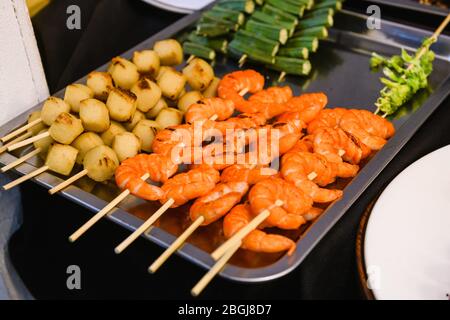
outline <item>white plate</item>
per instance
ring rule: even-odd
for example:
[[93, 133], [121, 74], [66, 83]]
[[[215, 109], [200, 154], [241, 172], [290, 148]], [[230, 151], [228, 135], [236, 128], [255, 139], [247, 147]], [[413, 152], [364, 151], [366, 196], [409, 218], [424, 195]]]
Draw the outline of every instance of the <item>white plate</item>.
[[169, 11], [181, 13], [191, 13], [201, 9], [207, 5], [213, 2], [213, 0], [141, 0], [162, 9]]
[[377, 299], [450, 299], [450, 145], [429, 154], [412, 164], [396, 177], [383, 192], [373, 209], [368, 222], [365, 238], [364, 253], [367, 272], [371, 289]]

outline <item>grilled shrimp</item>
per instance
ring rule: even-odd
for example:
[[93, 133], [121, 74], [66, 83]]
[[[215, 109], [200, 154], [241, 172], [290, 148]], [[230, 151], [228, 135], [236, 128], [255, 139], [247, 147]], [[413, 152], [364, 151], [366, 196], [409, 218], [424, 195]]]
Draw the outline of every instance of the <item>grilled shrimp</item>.
[[206, 195], [211, 191], [220, 180], [220, 176], [219, 172], [210, 166], [203, 165], [184, 173], [181, 173], [169, 179], [162, 185], [161, 189], [164, 193], [164, 197], [160, 201], [164, 203], [171, 198], [175, 200], [175, 201], [172, 207], [177, 207], [186, 203], [190, 200]]
[[[248, 234], [242, 241], [241, 247], [244, 249], [257, 252], [265, 252], [270, 253], [288, 250], [288, 255], [291, 255], [295, 251], [296, 245], [291, 239], [280, 235], [268, 234], [261, 230], [255, 229]], [[225, 237], [230, 238], [252, 220], [254, 216], [251, 210], [250, 205], [246, 204], [241, 204], [234, 207], [225, 217], [223, 223], [223, 229]]]
[[152, 201], [161, 199], [164, 197], [164, 193], [162, 189], [154, 185], [149, 184], [140, 178], [147, 172], [149, 175], [151, 180], [155, 182], [166, 182], [171, 176], [177, 172], [178, 166], [172, 162], [170, 158], [156, 154], [140, 154], [122, 162], [115, 172], [115, 177], [116, 183], [120, 189], [128, 189], [133, 194], [141, 198]]
[[[382, 138], [387, 139], [393, 136], [395, 132], [395, 129], [392, 123], [386, 119], [371, 112], [367, 110], [361, 109], [362, 110], [356, 109], [351, 109], [350, 112], [356, 117], [358, 122], [362, 128], [370, 134]], [[350, 113], [344, 117], [342, 121], [348, 117], [350, 117]]]
[[183, 146], [188, 146], [190, 147], [194, 145], [194, 136], [193, 131], [191, 125], [187, 124], [181, 124], [183, 125], [171, 126], [159, 131], [155, 137], [153, 142], [152, 147], [153, 152], [159, 154], [164, 155], [169, 157], [172, 156], [172, 151], [175, 147], [179, 146], [178, 155], [182, 157], [183, 155]]
[[320, 215], [322, 214], [324, 210], [320, 208], [317, 208], [313, 207], [305, 214], [303, 216], [307, 221], [311, 221], [315, 219]]
[[187, 123], [191, 124], [195, 121], [204, 121], [209, 119], [216, 114], [218, 120], [225, 120], [231, 117], [234, 112], [234, 105], [233, 101], [229, 100], [225, 100], [220, 98], [205, 98], [190, 106], [185, 114], [185, 119]]
[[308, 124], [307, 130], [309, 134], [313, 134], [317, 129], [324, 127], [336, 128], [339, 127], [342, 117], [350, 111], [344, 108], [334, 108], [332, 109], [325, 109], [321, 111], [313, 121]]
[[295, 145], [288, 151], [290, 152], [313, 152], [313, 141], [314, 137], [313, 135], [310, 135], [303, 137], [301, 140], [297, 141]]
[[[282, 157], [281, 173], [286, 180], [291, 182], [312, 198], [314, 202], [325, 203], [333, 201], [341, 197], [343, 193], [341, 190], [336, 190], [319, 188], [318, 184], [324, 186], [333, 182], [334, 182], [338, 173], [335, 167], [331, 166], [326, 160], [325, 158], [317, 154], [303, 152], [293, 153], [291, 152]], [[358, 168], [356, 165], [354, 174], [355, 176]]]
[[258, 214], [274, 205], [277, 200], [283, 201], [282, 207], [275, 207], [270, 210], [270, 214], [265, 223], [270, 226], [275, 226], [284, 229], [297, 229], [307, 221], [302, 215], [307, 213], [312, 207], [312, 199], [302, 191], [294, 185], [280, 178], [270, 178], [259, 182], [253, 186], [249, 193], [248, 197], [251, 207], [253, 213]]
[[306, 126], [302, 120], [293, 119], [295, 120], [289, 120], [285, 122], [277, 122], [272, 125], [272, 128], [280, 130], [279, 145], [279, 153], [284, 154], [290, 150], [297, 142], [303, 135], [303, 130]]
[[328, 161], [335, 162], [342, 162], [342, 159], [350, 163], [354, 164], [358, 163], [369, 154], [371, 150], [364, 145], [355, 143], [357, 140], [353, 139], [343, 130], [339, 128], [322, 127], [316, 130], [313, 136], [314, 137], [313, 144], [314, 152], [322, 155], [326, 157]]
[[267, 119], [273, 118], [274, 116], [278, 116], [286, 111], [286, 104], [292, 97], [292, 91], [290, 87], [287, 86], [283, 87], [271, 87], [267, 89], [260, 91], [253, 95], [248, 99], [248, 102], [253, 109], [256, 108], [262, 113], [264, 114]]
[[379, 150], [386, 144], [386, 138], [390, 137], [394, 134], [395, 130], [392, 124], [384, 118], [373, 114], [365, 110], [349, 110], [341, 119], [340, 126], [344, 131], [348, 132], [359, 139], [363, 143], [373, 150]]
[[323, 93], [308, 93], [292, 98], [286, 102], [286, 112], [294, 112], [298, 114], [299, 118], [305, 122], [305, 123], [309, 123], [315, 119], [328, 102], [327, 96]]
[[218, 88], [218, 95], [220, 98], [233, 101], [235, 105], [235, 108], [242, 112], [254, 113], [258, 111], [251, 108], [250, 112], [246, 110], [250, 107], [250, 106], [243, 96], [239, 95], [241, 91], [244, 90], [250, 93], [255, 93], [262, 90], [264, 87], [264, 77], [256, 71], [252, 70], [244, 70], [242, 71], [236, 71], [228, 74], [223, 77], [220, 82]]
[[258, 92], [249, 97], [248, 101], [254, 103], [262, 103], [269, 104], [274, 103], [279, 104], [283, 104], [289, 101], [293, 96], [291, 88], [287, 86], [281, 87], [277, 87], [275, 86]]
[[221, 132], [225, 133], [225, 129], [248, 129], [257, 127], [262, 126], [266, 124], [266, 119], [262, 113], [242, 113], [234, 117], [230, 118], [225, 121], [216, 122], [216, 126]]
[[201, 216], [205, 217], [202, 225], [207, 225], [219, 219], [231, 210], [234, 206], [240, 202], [242, 198], [247, 192], [249, 187], [247, 183], [242, 181], [238, 182], [233, 182], [221, 183], [217, 185], [207, 194], [196, 199], [196, 200], [192, 205], [189, 212], [191, 220], [194, 221]]
[[221, 177], [221, 181], [227, 183], [225, 182], [238, 181], [246, 181], [249, 185], [253, 185], [261, 181], [270, 177], [278, 174], [278, 171], [275, 170], [266, 166], [258, 166], [247, 164], [235, 164], [223, 170]]

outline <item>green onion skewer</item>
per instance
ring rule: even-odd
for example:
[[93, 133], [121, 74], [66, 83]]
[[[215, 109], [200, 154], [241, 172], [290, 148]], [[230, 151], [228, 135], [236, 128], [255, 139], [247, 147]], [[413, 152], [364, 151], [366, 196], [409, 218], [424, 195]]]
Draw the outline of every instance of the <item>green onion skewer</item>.
[[327, 7], [329, 8], [324, 8], [314, 9], [310, 11], [307, 12], [307, 14], [305, 14], [304, 18], [309, 18], [324, 15], [334, 15], [335, 11], [333, 8], [331, 8]]
[[284, 0], [284, 1], [292, 4], [296, 6], [303, 6], [308, 10], [310, 10], [314, 5], [314, 0]]
[[434, 52], [430, 50], [430, 46], [435, 42], [440, 34], [450, 21], [450, 13], [436, 30], [431, 37], [424, 40], [421, 46], [416, 52], [415, 56], [411, 56], [403, 49], [401, 55], [394, 56], [389, 59], [385, 58], [374, 53], [371, 60], [371, 66], [377, 68], [383, 66], [383, 72], [386, 77], [379, 80], [386, 86], [381, 90], [380, 95], [375, 104], [376, 108], [375, 115], [382, 111], [385, 117], [396, 112], [402, 105], [412, 98], [417, 91], [428, 86], [428, 77], [432, 71], [432, 63], [435, 57]]
[[316, 37], [319, 39], [324, 39], [328, 37], [328, 31], [326, 27], [319, 26], [317, 27], [313, 27], [305, 29], [302, 29], [294, 33], [293, 38], [304, 37]]
[[215, 6], [211, 9], [212, 10], [205, 12], [210, 15], [221, 19], [230, 21], [240, 25], [243, 25], [245, 21], [245, 16], [242, 12], [225, 8], [223, 8], [219, 6]]
[[230, 53], [240, 59], [239, 63], [242, 65], [245, 61], [247, 56], [252, 60], [258, 62], [267, 64], [271, 64], [275, 62], [275, 58], [272, 56], [265, 53], [265, 52], [247, 45], [246, 43], [242, 43], [241, 41], [234, 39], [229, 43], [229, 49]]
[[330, 0], [326, 0], [318, 2], [314, 6], [314, 10], [325, 8], [331, 8], [337, 11], [341, 10], [342, 8], [342, 1]]
[[280, 42], [281, 44], [285, 44], [289, 38], [287, 29], [277, 26], [267, 24], [254, 20], [250, 19], [245, 26], [245, 30], [249, 31], [257, 35], [264, 36], [262, 37]]
[[306, 37], [292, 38], [287, 42], [286, 47], [287, 48], [306, 48], [311, 52], [316, 52], [318, 48], [319, 42], [317, 37], [309, 36]]
[[199, 23], [197, 26], [196, 33], [203, 36], [212, 37], [220, 36], [228, 34], [230, 31], [230, 29], [222, 25], [217, 24], [213, 23]]
[[251, 14], [254, 12], [255, 8], [255, 3], [251, 0], [220, 0], [217, 5], [220, 7], [226, 8]]
[[290, 47], [292, 48], [286, 47], [281, 47], [279, 51], [278, 50], [278, 55], [288, 57], [289, 57], [307, 60], [309, 55], [309, 50], [305, 47]]
[[304, 5], [299, 6], [299, 5], [289, 2], [285, 0], [266, 0], [267, 3], [279, 9], [297, 16], [302, 16], [304, 12], [304, 10], [306, 6]]
[[255, 11], [251, 18], [260, 21], [260, 22], [276, 26], [279, 26], [284, 28], [288, 30], [290, 37], [293, 34], [297, 23], [280, 20], [277, 20], [275, 16], [273, 16], [270, 14], [260, 11]]
[[237, 31], [239, 28], [239, 24], [210, 15], [208, 12], [203, 14], [201, 19], [200, 19], [199, 23], [210, 23], [219, 25], [234, 31]]
[[262, 12], [270, 15], [276, 19], [276, 20], [283, 21], [297, 25], [298, 23], [298, 17], [292, 14], [286, 12], [269, 4], [265, 4], [262, 9]]
[[191, 42], [204, 46], [223, 53], [226, 53], [228, 44], [228, 40], [227, 40], [223, 38], [210, 38], [202, 36], [197, 35], [194, 33], [190, 33], [187, 39]]
[[302, 19], [297, 26], [297, 29], [306, 29], [308, 28], [320, 26], [329, 27], [333, 26], [333, 16], [328, 14], [323, 15], [315, 16], [306, 19]]
[[187, 41], [183, 43], [183, 49], [185, 53], [194, 56], [210, 60], [214, 60], [216, 56], [216, 54], [214, 50], [208, 47], [197, 44], [198, 43], [190, 42]]
[[307, 60], [286, 57], [277, 56], [275, 59], [275, 63], [271, 65], [267, 65], [267, 67], [287, 74], [300, 75], [305, 76], [303, 75], [308, 75], [311, 70], [311, 63]]
[[238, 40], [245, 44], [249, 47], [252, 47], [262, 52], [266, 52], [270, 56], [275, 56], [278, 51], [280, 46], [277, 41], [270, 40], [260, 36], [259, 37], [252, 33], [248, 31], [243, 30], [239, 30], [234, 36], [234, 40]]

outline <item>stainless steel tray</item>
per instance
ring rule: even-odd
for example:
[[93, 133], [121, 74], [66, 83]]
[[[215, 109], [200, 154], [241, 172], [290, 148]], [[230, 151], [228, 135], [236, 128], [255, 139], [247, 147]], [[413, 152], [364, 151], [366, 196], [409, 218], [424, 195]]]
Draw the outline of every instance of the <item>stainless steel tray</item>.
[[368, 5], [372, 4], [388, 6], [389, 7], [395, 7], [401, 9], [423, 14], [429, 14], [436, 17], [440, 17], [445, 18], [450, 11], [450, 9], [441, 8], [437, 6], [421, 4], [418, 0], [363, 0]]
[[[400, 48], [418, 48], [423, 37], [430, 34], [420, 30], [387, 21], [383, 21], [381, 30], [367, 30], [365, 16], [342, 10], [336, 17], [336, 25], [331, 31], [329, 40], [321, 43], [319, 51], [311, 57], [314, 68], [310, 78], [288, 77], [286, 83], [292, 87], [296, 94], [303, 92], [324, 91], [329, 97], [329, 106], [356, 107], [374, 110], [373, 104], [381, 87], [378, 74], [369, 72], [369, 58], [372, 51], [388, 55], [398, 53]], [[346, 186], [343, 198], [330, 206], [323, 215], [302, 233], [295, 253], [290, 257], [284, 255], [272, 264], [256, 268], [242, 267], [235, 265], [228, 265], [219, 275], [236, 281], [251, 282], [267, 281], [283, 276], [299, 266], [304, 259], [321, 239], [346, 212], [362, 193], [385, 167], [440, 104], [450, 91], [450, 38], [443, 35], [433, 48], [437, 54], [434, 71], [430, 78], [430, 89], [418, 94], [411, 105], [404, 108], [402, 118], [393, 120], [398, 133], [364, 167], [358, 175]], [[122, 55], [129, 58], [133, 51], [150, 47], [157, 40], [175, 36], [193, 24], [201, 14], [197, 12], [182, 19], [168, 28], [126, 52]], [[109, 215], [109, 219], [130, 230], [135, 230], [143, 221], [126, 211], [144, 202], [134, 197], [130, 197], [121, 206]], [[70, 186], [60, 194], [92, 211], [96, 212], [105, 206], [107, 202], [74, 186]], [[215, 263], [207, 252], [194, 245], [188, 243], [177, 252], [183, 257], [204, 268], [209, 268]], [[158, 227], [152, 227], [143, 237], [166, 248], [176, 237]], [[41, 108], [40, 104], [19, 116], [0, 128], [0, 137], [24, 123], [30, 111]], [[219, 58], [215, 68], [217, 74], [222, 75], [238, 68], [235, 61]], [[50, 173], [43, 173], [34, 180], [46, 188], [50, 188], [61, 182], [60, 178]], [[38, 159], [34, 159], [16, 168], [16, 172], [22, 175], [35, 170], [40, 164]], [[269, 84], [279, 75], [258, 66], [247, 66], [256, 69], [266, 75]], [[16, 159], [16, 155], [5, 153], [0, 156], [0, 163], [4, 165]], [[59, 91], [55, 96], [62, 96], [64, 91]], [[97, 70], [107, 69], [105, 64]], [[85, 82], [84, 77], [78, 82]]]

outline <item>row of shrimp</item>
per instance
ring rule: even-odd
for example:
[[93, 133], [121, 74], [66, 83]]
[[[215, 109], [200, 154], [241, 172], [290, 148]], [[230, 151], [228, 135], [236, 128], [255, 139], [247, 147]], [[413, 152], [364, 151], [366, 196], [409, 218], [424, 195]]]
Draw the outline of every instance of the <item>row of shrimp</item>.
[[[203, 227], [223, 218], [223, 233], [228, 239], [245, 226], [258, 214], [264, 210], [270, 210], [270, 215], [259, 227], [251, 232], [243, 240], [241, 248], [258, 252], [294, 252], [296, 244], [293, 240], [282, 235], [265, 233], [264, 228], [275, 227], [288, 230], [300, 228], [304, 224], [317, 218], [324, 211], [314, 206], [315, 203], [330, 203], [342, 197], [342, 190], [324, 188], [340, 178], [352, 178], [358, 173], [360, 162], [382, 147], [395, 131], [389, 121], [364, 110], [338, 108], [324, 109], [329, 100], [324, 93], [309, 93], [294, 97], [290, 87], [272, 87], [264, 90], [264, 77], [252, 69], [227, 74], [219, 83], [218, 92], [219, 97], [200, 100], [189, 107], [185, 115], [186, 124], [167, 128], [159, 132], [153, 142], [153, 154], [136, 156], [123, 162], [116, 171], [116, 182], [120, 188], [129, 190], [133, 194], [147, 200], [165, 202], [172, 198], [174, 207], [193, 201], [188, 214], [193, 221], [202, 216]], [[256, 141], [263, 137], [269, 141], [264, 149]], [[196, 137], [194, 131], [199, 126], [202, 130], [201, 138]], [[141, 180], [144, 174], [149, 174], [151, 183]], [[281, 164], [274, 170], [277, 161]], [[179, 172], [181, 168], [188, 168], [183, 172]]]

